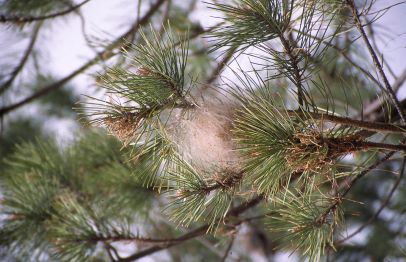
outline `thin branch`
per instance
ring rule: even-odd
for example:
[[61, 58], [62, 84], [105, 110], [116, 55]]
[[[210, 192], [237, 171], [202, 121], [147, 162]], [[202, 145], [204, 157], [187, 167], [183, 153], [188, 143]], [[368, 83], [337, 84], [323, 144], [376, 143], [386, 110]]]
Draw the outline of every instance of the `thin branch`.
[[164, 34], [165, 28], [164, 26], [167, 22], [169, 18], [170, 12], [172, 5], [172, 0], [168, 0], [165, 9], [162, 20], [160, 29], [159, 30], [158, 29], [159, 33], [158, 35], [162, 36]]
[[360, 33], [363, 40], [366, 45], [367, 49], [371, 56], [375, 66], [383, 82], [387, 92], [393, 101], [395, 107], [399, 113], [403, 123], [406, 123], [406, 118], [403, 112], [395, 93], [392, 88], [383, 70], [383, 68], [367, 36], [360, 20], [359, 14], [354, 2], [354, 0], [346, 0], [347, 4], [350, 8], [353, 14], [355, 25]]
[[[383, 64], [388, 70], [392, 77], [396, 79], [397, 77], [396, 75], [390, 66], [387, 62], [386, 59], [383, 59], [383, 55], [379, 50], [376, 37], [375, 31], [372, 23], [369, 22], [367, 17], [365, 17], [367, 30], [369, 31], [369, 35], [370, 34], [372, 39], [371, 40], [373, 47], [379, 54], [382, 60]], [[395, 91], [395, 88], [394, 89]]]
[[94, 51], [94, 53], [97, 53], [97, 49], [92, 45], [92, 41], [89, 37], [87, 32], [86, 31], [86, 21], [84, 17], [82, 12], [79, 10], [77, 10], [76, 14], [77, 14], [81, 22], [81, 27], [82, 35], [84, 39], [85, 40], [88, 47]]
[[39, 23], [35, 26], [31, 39], [25, 52], [20, 62], [15, 69], [11, 73], [10, 77], [0, 88], [0, 95], [6, 91], [11, 85], [17, 76], [23, 68], [25, 65], [29, 57], [32, 52], [37, 39], [39, 34], [40, 29], [42, 25], [41, 21], [40, 23]]
[[159, 251], [166, 249], [184, 242], [197, 237], [204, 235], [209, 227], [209, 225], [205, 224], [207, 225], [202, 226], [183, 235], [177, 238], [177, 241], [172, 242], [164, 244], [152, 246], [152, 247], [145, 249], [128, 257], [122, 259], [119, 261], [126, 262], [133, 261], [152, 254]]
[[225, 262], [228, 256], [229, 255], [233, 245], [235, 238], [235, 236], [232, 236], [230, 242], [227, 247], [225, 251], [224, 255], [221, 260], [221, 262]]
[[116, 54], [112, 51], [117, 48], [123, 47], [126, 43], [125, 39], [133, 33], [138, 31], [140, 27], [146, 24], [159, 8], [166, 0], [158, 0], [141, 19], [132, 26], [129, 30], [119, 37], [112, 43], [96, 56], [68, 75], [58, 81], [44, 87], [37, 92], [26, 98], [14, 104], [0, 108], [0, 116], [4, 115], [20, 107], [25, 105], [38, 98], [44, 95], [61, 87], [75, 77], [98, 62], [106, 60], [114, 56]]
[[[356, 182], [360, 179], [383, 163], [390, 158], [395, 154], [395, 150], [391, 152], [387, 153], [383, 158], [377, 161], [361, 172], [357, 175], [346, 185], [346, 189], [340, 194], [339, 194], [335, 197], [335, 201], [320, 215], [320, 218], [325, 217], [331, 212], [337, 209], [337, 207], [341, 204], [343, 199], [350, 191]], [[402, 141], [403, 142], [406, 140]]]
[[79, 4], [72, 6], [69, 8], [65, 10], [51, 14], [36, 17], [32, 16], [12, 16], [0, 15], [0, 23], [5, 23], [9, 22], [14, 23], [25, 23], [37, 21], [41, 21], [54, 18], [68, 14], [76, 10], [82, 6], [90, 1], [91, 0], [85, 0]]
[[[207, 231], [209, 227], [209, 223], [199, 227], [185, 234], [178, 237], [176, 242], [173, 242], [154, 246], [141, 251], [130, 256], [126, 258], [121, 259], [120, 261], [125, 262], [133, 261], [140, 258], [150, 255], [154, 253], [171, 247], [182, 243], [194, 238], [204, 235]], [[261, 195], [254, 198], [249, 201], [244, 203], [229, 211], [226, 216], [227, 218], [231, 217], [236, 216], [255, 206], [263, 200], [263, 196]]]
[[[209, 249], [212, 253], [216, 255], [220, 258], [223, 256], [223, 253], [214, 246], [214, 244], [207, 240], [203, 238], [197, 238], [195, 240], [205, 247]], [[170, 223], [167, 219], [167, 217], [161, 217], [161, 222], [171, 227], [175, 227], [177, 226], [172, 223]], [[183, 233], [184, 233], [188, 231], [182, 228], [179, 228], [179, 231]], [[160, 215], [162, 215], [161, 213]]]
[[352, 233], [344, 238], [336, 242], [336, 244], [341, 244], [350, 239], [361, 232], [362, 231], [369, 225], [378, 218], [379, 215], [388, 204], [394, 193], [400, 184], [405, 172], [404, 172], [406, 160], [406, 157], [404, 157], [401, 165], [401, 169], [398, 177], [393, 186], [391, 190], [381, 205], [372, 217], [366, 222], [356, 230]]

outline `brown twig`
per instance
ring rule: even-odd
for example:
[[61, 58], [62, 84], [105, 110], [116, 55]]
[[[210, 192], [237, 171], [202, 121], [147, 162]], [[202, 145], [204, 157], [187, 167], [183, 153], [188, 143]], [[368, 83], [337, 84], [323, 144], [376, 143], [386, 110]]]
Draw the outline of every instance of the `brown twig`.
[[[373, 23], [369, 22], [367, 18], [365, 16], [366, 23], [366, 27], [368, 31], [368, 32], [372, 39], [371, 40], [373, 47], [379, 54], [384, 66], [387, 68], [392, 77], [396, 79], [397, 77], [396, 75], [390, 66], [387, 62], [386, 59], [383, 59], [383, 55], [379, 50], [376, 37], [375, 31], [373, 26]], [[394, 89], [395, 91], [395, 88]]]
[[110, 257], [111, 261], [115, 262], [116, 261], [120, 261], [121, 257], [119, 256], [118, 252], [115, 247], [114, 247], [109, 243], [105, 243], [104, 246], [107, 252], [109, 257]]
[[382, 143], [378, 143], [366, 141], [363, 141], [355, 143], [355, 146], [357, 146], [362, 150], [377, 149], [391, 151], [402, 151], [406, 152], [406, 145], [401, 145], [403, 144], [398, 145]]
[[376, 132], [393, 133], [406, 133], [406, 126], [396, 125], [386, 123], [374, 122], [369, 122], [360, 120], [356, 120], [346, 117], [342, 117], [334, 115], [323, 113], [305, 112], [294, 110], [287, 110], [289, 115], [315, 119], [317, 120], [321, 120], [338, 124], [351, 126]]

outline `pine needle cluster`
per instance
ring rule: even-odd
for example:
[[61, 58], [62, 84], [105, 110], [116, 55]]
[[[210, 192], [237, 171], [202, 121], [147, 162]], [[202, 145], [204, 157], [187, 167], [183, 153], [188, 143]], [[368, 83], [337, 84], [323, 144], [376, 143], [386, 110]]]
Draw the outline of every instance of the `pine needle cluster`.
[[337, 125], [326, 126], [322, 119], [315, 119], [310, 112], [302, 109], [292, 110], [283, 107], [278, 97], [273, 96], [270, 88], [266, 86], [254, 89], [238, 90], [233, 94], [241, 101], [242, 108], [237, 112], [233, 132], [235, 140], [239, 146], [239, 150], [247, 162], [244, 170], [252, 183], [262, 193], [274, 195], [291, 182], [292, 176], [299, 175], [299, 180], [304, 179], [308, 184], [306, 177], [311, 177], [318, 174], [328, 180], [335, 171], [335, 166], [340, 158], [350, 153], [364, 149], [358, 146], [359, 142], [363, 141], [362, 137], [356, 134], [359, 129]]
[[342, 222], [342, 210], [336, 210], [326, 214], [325, 211], [331, 203], [331, 200], [315, 195], [304, 195], [298, 191], [290, 191], [285, 195], [274, 198], [274, 206], [269, 217], [268, 225], [271, 231], [280, 234], [279, 237], [282, 241], [281, 247], [289, 250], [292, 246], [300, 250], [303, 254], [307, 255], [310, 261], [319, 261], [322, 256], [325, 255], [325, 249], [327, 245], [333, 248], [334, 234], [335, 228]]
[[99, 77], [102, 86], [106, 91], [108, 99], [104, 100], [93, 98], [93, 102], [87, 102], [86, 114], [93, 117], [91, 122], [105, 127], [126, 143], [137, 142], [148, 131], [150, 126], [154, 124], [164, 110], [170, 110], [176, 107], [184, 108], [193, 107], [192, 103], [186, 99], [191, 86], [186, 86], [185, 70], [188, 48], [185, 41], [180, 40], [180, 44], [176, 45], [176, 39], [170, 33], [166, 40], [161, 43], [159, 34], [152, 30], [151, 37], [147, 36], [145, 32], [140, 33], [144, 43], [123, 51], [128, 57], [132, 52], [130, 66], [135, 68], [135, 72], [113, 67]]
[[[90, 133], [79, 140], [75, 145], [62, 150], [53, 142], [40, 141], [20, 145], [15, 153], [7, 162], [7, 170], [1, 186], [3, 191], [2, 214], [5, 218], [0, 228], [0, 239], [2, 246], [17, 256], [21, 255], [21, 259], [39, 259], [44, 256], [63, 261], [85, 260], [93, 256], [98, 249], [98, 244], [123, 239], [130, 239], [138, 234], [130, 228], [136, 217], [145, 217], [151, 205], [154, 193], [150, 190], [144, 188], [137, 177], [142, 173], [142, 166], [131, 165], [122, 154], [119, 142], [100, 133]], [[22, 254], [37, 254], [38, 257], [25, 258]]]
[[235, 5], [223, 4], [214, 4], [210, 7], [224, 14], [224, 20], [227, 24], [221, 27], [213, 32], [216, 42], [214, 46], [214, 50], [225, 46], [229, 47], [236, 46], [244, 48], [276, 38], [281, 35], [284, 31], [288, 29], [292, 14], [293, 1], [241, 0], [243, 1], [237, 1]]

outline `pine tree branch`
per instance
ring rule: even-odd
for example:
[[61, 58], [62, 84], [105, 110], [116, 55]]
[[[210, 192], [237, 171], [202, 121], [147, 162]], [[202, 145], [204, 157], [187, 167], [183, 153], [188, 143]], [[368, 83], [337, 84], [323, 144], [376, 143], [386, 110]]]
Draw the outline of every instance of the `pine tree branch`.
[[145, 237], [133, 236], [119, 235], [109, 236], [105, 236], [99, 235], [101, 236], [97, 236], [90, 238], [76, 239], [72, 241], [79, 242], [103, 242], [107, 243], [116, 242], [126, 242], [130, 241], [131, 242], [136, 241], [134, 242], [151, 243], [169, 243], [176, 242], [180, 241], [176, 238], [162, 238], [158, 239]]
[[376, 132], [393, 133], [406, 133], [406, 126], [389, 124], [385, 123], [375, 122], [369, 122], [360, 120], [356, 120], [346, 117], [342, 117], [334, 115], [322, 113], [306, 112], [299, 111], [295, 110], [287, 110], [288, 114], [293, 116], [297, 116], [307, 118], [311, 118], [316, 119], [320, 121], [326, 121], [336, 123], [336, 124], [347, 125]]
[[[372, 39], [371, 40], [373, 47], [379, 54], [383, 63], [383, 66], [387, 68], [392, 77], [396, 79], [397, 77], [396, 75], [390, 66], [387, 62], [386, 59], [383, 59], [383, 55], [379, 50], [376, 37], [375, 31], [373, 25], [372, 21], [371, 23], [365, 16], [366, 23], [366, 27], [368, 31], [368, 32]], [[396, 92], [396, 88], [393, 87], [393, 88]]]
[[279, 35], [279, 38], [281, 42], [285, 52], [288, 56], [290, 60], [292, 63], [292, 68], [294, 75], [294, 80], [295, 80], [294, 84], [296, 85], [298, 93], [298, 104], [301, 106], [305, 105], [304, 104], [304, 95], [302, 83], [302, 79], [299, 67], [299, 63], [297, 55], [294, 54], [293, 51], [295, 47], [291, 46], [290, 41], [286, 39], [282, 31]]
[[403, 144], [398, 145], [382, 143], [378, 143], [366, 141], [360, 141], [362, 142], [357, 142], [353, 145], [355, 145], [355, 147], [359, 146], [360, 150], [364, 150], [375, 149], [379, 150], [396, 151], [401, 151], [406, 152], [406, 145], [401, 145]]
[[393, 186], [391, 190], [381, 205], [372, 217], [352, 233], [344, 238], [337, 241], [336, 244], [339, 245], [350, 239], [361, 232], [369, 225], [375, 221], [383, 210], [389, 203], [390, 199], [392, 198], [394, 193], [400, 184], [401, 181], [404, 176], [405, 171], [406, 157], [404, 157], [402, 162], [401, 165], [401, 169], [399, 173], [398, 177]]
[[[204, 225], [176, 238], [176, 242], [173, 242], [154, 246], [146, 249], [127, 257], [120, 260], [122, 262], [128, 262], [133, 261], [152, 254], [159, 251], [175, 246], [194, 238], [204, 235], [207, 231], [210, 226], [208, 223]], [[237, 216], [242, 213], [258, 204], [263, 200], [263, 196], [261, 195], [254, 198], [249, 201], [242, 204], [229, 211], [226, 216], [228, 218]]]
[[383, 82], [387, 92], [393, 101], [395, 107], [399, 113], [403, 123], [406, 123], [406, 116], [405, 116], [398, 100], [388, 80], [381, 64], [367, 36], [360, 20], [360, 16], [353, 0], [346, 0], [347, 5], [349, 6], [352, 12], [355, 25], [360, 33], [363, 40], [366, 45], [367, 49], [371, 56], [374, 64]]
[[23, 68], [25, 65], [29, 57], [32, 52], [37, 39], [39, 34], [40, 29], [42, 25], [41, 21], [40, 23], [39, 23], [35, 26], [31, 39], [25, 52], [20, 62], [11, 74], [10, 78], [0, 87], [0, 95], [6, 91], [11, 85], [17, 76]]
[[54, 18], [68, 14], [78, 9], [82, 6], [90, 1], [91, 0], [85, 0], [79, 4], [72, 6], [69, 8], [65, 10], [58, 12], [46, 15], [40, 16], [34, 17], [36, 16], [14, 16], [0, 15], [0, 23], [5, 23], [9, 22], [14, 23], [25, 23], [29, 22], [40, 21]]
[[393, 144], [381, 143], [367, 141], [354, 139], [349, 139], [345, 137], [342, 138], [338, 137], [337, 138], [331, 137], [325, 137], [322, 142], [328, 148], [330, 157], [334, 158], [353, 152], [373, 150], [381, 150], [402, 152], [406, 152], [406, 145], [402, 144], [398, 145]]
[[35, 93], [16, 103], [11, 105], [0, 108], [0, 117], [20, 107], [25, 105], [38, 98], [60, 88], [65, 84], [75, 77], [89, 68], [95, 64], [100, 61], [104, 61], [112, 57], [116, 54], [112, 51], [117, 48], [124, 47], [127, 42], [124, 40], [132, 34], [138, 31], [140, 27], [148, 23], [149, 20], [166, 0], [159, 0], [154, 4], [153, 4], [149, 10], [138, 22], [134, 23], [129, 30], [119, 37], [111, 44], [96, 56], [68, 75], [58, 81], [44, 87]]
[[[343, 192], [340, 195], [340, 193], [335, 197], [335, 201], [321, 214], [320, 218], [326, 217], [329, 213], [337, 209], [337, 207], [341, 204], [343, 199], [350, 191], [356, 182], [370, 172], [389, 159], [397, 152], [393, 151], [390, 151], [392, 152], [387, 153], [384, 157], [374, 163], [354, 177], [347, 185]], [[406, 139], [401, 142], [406, 142]]]
[[133, 261], [152, 254], [159, 251], [172, 247], [189, 240], [200, 236], [204, 235], [209, 227], [209, 225], [205, 224], [207, 225], [202, 226], [183, 235], [177, 238], [175, 242], [172, 242], [160, 245], [156, 245], [152, 247], [146, 249], [127, 257], [120, 260], [122, 262], [126, 262]]

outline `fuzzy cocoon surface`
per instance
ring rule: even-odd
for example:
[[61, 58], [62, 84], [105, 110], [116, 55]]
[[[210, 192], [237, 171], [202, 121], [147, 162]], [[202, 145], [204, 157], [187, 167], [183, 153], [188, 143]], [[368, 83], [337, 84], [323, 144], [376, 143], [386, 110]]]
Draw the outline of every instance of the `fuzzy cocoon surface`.
[[231, 137], [232, 120], [235, 107], [232, 102], [225, 99], [220, 100], [215, 98], [214, 101], [200, 103], [196, 109], [191, 110], [186, 114], [176, 114], [172, 120], [169, 129], [170, 136], [178, 148], [180, 154], [189, 162], [199, 170], [209, 172], [225, 170], [234, 171], [238, 171], [239, 167], [239, 157]]

